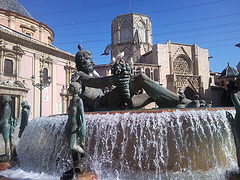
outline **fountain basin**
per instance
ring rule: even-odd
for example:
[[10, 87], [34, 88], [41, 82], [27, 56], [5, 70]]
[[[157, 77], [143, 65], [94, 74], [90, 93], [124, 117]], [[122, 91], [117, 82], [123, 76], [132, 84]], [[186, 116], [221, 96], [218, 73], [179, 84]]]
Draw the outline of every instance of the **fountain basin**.
[[[133, 174], [137, 172], [141, 174], [146, 173], [154, 174], [157, 177], [163, 174], [167, 177], [168, 173], [187, 173], [206, 172], [212, 169], [225, 169], [229, 167], [236, 166], [235, 146], [230, 127], [225, 115], [226, 110], [235, 115], [235, 110], [232, 108], [217, 108], [205, 109], [169, 109], [159, 110], [125, 111], [86, 113], [87, 128], [86, 145], [86, 150], [91, 157], [90, 161], [91, 167], [99, 173], [105, 174], [108, 170], [115, 171], [120, 175], [126, 172]], [[31, 121], [28, 126], [17, 146], [17, 152], [19, 159], [21, 168], [34, 171], [45, 172], [52, 174], [60, 174], [71, 168], [72, 161], [69, 149], [68, 148], [64, 130], [67, 119], [66, 115], [37, 118]]]

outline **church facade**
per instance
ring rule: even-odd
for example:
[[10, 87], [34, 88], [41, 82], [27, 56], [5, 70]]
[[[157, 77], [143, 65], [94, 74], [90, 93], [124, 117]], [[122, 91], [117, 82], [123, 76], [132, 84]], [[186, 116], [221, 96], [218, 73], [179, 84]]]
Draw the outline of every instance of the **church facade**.
[[70, 81], [70, 75], [75, 69], [74, 55], [63, 51], [53, 46], [52, 43], [54, 40], [54, 33], [52, 29], [45, 24], [34, 19], [31, 16], [16, 0], [2, 0], [0, 7], [0, 96], [7, 94], [11, 95], [13, 100], [11, 105], [13, 114], [11, 115], [17, 118], [19, 117], [21, 110], [20, 103], [26, 100], [31, 107], [30, 119], [40, 116], [40, 90], [32, 85], [32, 77], [35, 77], [35, 84], [39, 83], [41, 72], [43, 76], [43, 83], [46, 83], [47, 78], [51, 76], [51, 82], [49, 87], [43, 89], [42, 96], [42, 115], [45, 116], [56, 114], [66, 113], [67, 105], [66, 97], [68, 98], [66, 94], [67, 87]]

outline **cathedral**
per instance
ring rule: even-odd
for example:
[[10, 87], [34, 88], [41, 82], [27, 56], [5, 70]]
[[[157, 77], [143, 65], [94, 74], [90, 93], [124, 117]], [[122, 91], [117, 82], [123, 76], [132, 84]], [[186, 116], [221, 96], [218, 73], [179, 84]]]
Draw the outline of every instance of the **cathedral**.
[[[148, 77], [177, 94], [179, 90], [183, 91], [187, 98], [193, 99], [194, 94], [199, 94], [201, 99], [207, 101], [211, 101], [210, 71], [209, 62], [209, 54], [207, 49], [201, 48], [195, 44], [191, 45], [186, 44], [174, 43], [169, 40], [164, 44], [157, 44], [153, 45], [152, 26], [151, 21], [148, 16], [134, 13], [119, 15], [112, 21], [111, 34], [111, 58], [116, 57], [119, 53], [124, 52], [124, 59], [128, 61], [133, 58], [134, 64], [133, 72], [137, 74], [140, 70], [148, 76]], [[95, 68], [101, 76], [106, 76], [111, 75], [111, 69], [110, 65], [107, 64], [103, 65], [96, 65]]]

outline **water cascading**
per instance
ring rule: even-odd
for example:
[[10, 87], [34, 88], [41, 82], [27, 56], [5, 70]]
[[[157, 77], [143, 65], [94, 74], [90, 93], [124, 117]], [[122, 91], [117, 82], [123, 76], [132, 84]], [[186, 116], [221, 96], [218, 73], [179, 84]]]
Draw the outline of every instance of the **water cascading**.
[[[212, 177], [218, 178], [224, 175], [226, 169], [237, 166], [236, 162], [235, 147], [234, 142], [229, 124], [225, 114], [226, 109], [189, 109], [191, 110], [143, 111], [118, 112], [102, 113], [86, 113], [86, 119], [87, 123], [86, 150], [90, 156], [90, 160], [91, 168], [95, 170], [100, 178], [105, 179], [112, 176], [124, 179], [138, 178], [153, 179], [157, 179], [173, 177], [197, 177], [201, 178]], [[71, 168], [72, 161], [70, 152], [67, 145], [67, 141], [64, 132], [67, 116], [44, 117], [35, 119], [29, 124], [17, 146], [17, 152], [19, 159], [21, 168], [34, 171], [45, 172], [58, 175]], [[231, 114], [235, 114], [235, 110], [230, 109]]]

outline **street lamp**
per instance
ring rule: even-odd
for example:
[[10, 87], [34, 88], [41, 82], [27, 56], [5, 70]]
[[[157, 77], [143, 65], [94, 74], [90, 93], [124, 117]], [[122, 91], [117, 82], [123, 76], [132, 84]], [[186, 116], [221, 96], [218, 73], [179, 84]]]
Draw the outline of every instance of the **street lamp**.
[[46, 82], [44, 81], [43, 76], [43, 71], [42, 68], [39, 72], [40, 74], [39, 78], [40, 76], [40, 83], [36, 83], [35, 85], [35, 77], [33, 74], [31, 78], [32, 80], [32, 84], [33, 86], [38, 88], [40, 91], [40, 118], [42, 115], [42, 90], [45, 88], [50, 86], [51, 81], [51, 77], [49, 75]]

